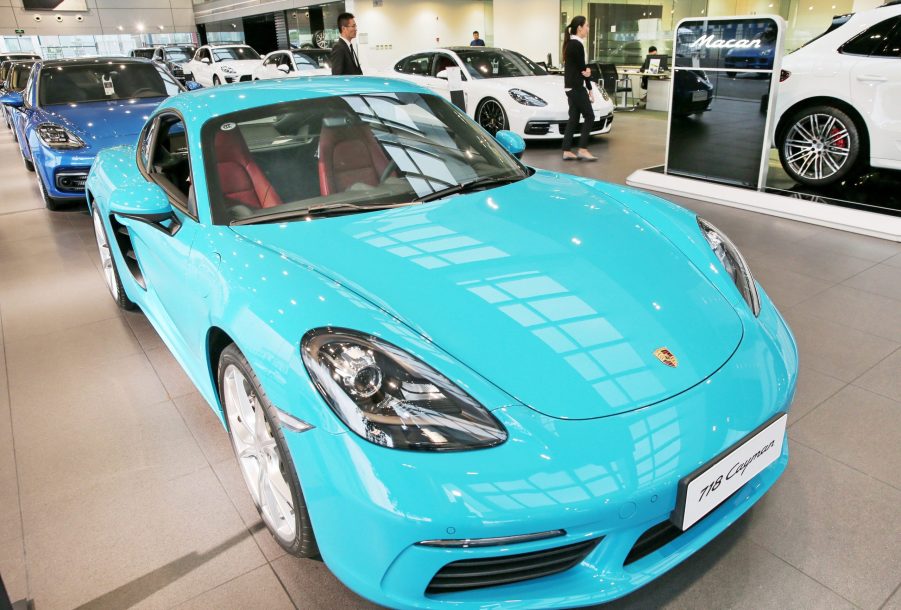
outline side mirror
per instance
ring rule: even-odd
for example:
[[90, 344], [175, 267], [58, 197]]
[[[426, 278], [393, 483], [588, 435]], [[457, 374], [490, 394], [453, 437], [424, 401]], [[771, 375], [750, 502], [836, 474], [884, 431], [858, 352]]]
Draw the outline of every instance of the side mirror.
[[287, 64], [277, 65], [277, 70], [287, 75], [290, 71], [290, 66], [286, 65]]
[[23, 96], [21, 92], [9, 92], [0, 97], [0, 103], [12, 107], [17, 108], [22, 107], [24, 103]]
[[144, 222], [157, 222], [163, 219], [171, 217], [173, 210], [168, 197], [163, 189], [152, 181], [130, 186], [128, 190], [120, 189], [114, 191], [109, 201], [109, 209], [112, 213]]
[[185, 87], [190, 91], [192, 91], [203, 88], [203, 85], [193, 80], [187, 80], [185, 83]]
[[448, 80], [448, 74], [447, 69], [443, 69], [436, 74], [436, 78], [442, 79], [444, 80]]
[[501, 130], [496, 133], [495, 137], [499, 144], [511, 154], [520, 159], [525, 149], [525, 141], [520, 135], [508, 130]]
[[204, 57], [200, 59], [201, 62], [208, 65], [211, 64], [211, 59], [207, 57]]

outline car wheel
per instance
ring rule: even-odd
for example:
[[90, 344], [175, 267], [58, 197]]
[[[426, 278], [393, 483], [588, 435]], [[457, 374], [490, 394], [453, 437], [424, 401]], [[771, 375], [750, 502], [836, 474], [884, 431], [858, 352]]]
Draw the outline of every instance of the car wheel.
[[499, 102], [492, 98], [488, 98], [481, 103], [476, 113], [476, 120], [482, 127], [492, 135], [496, 135], [498, 131], [507, 129], [508, 122], [505, 111]]
[[60, 209], [61, 204], [60, 200], [52, 197], [48, 192], [41, 176], [39, 172], [36, 172], [37, 180], [41, 197], [47, 209], [52, 211], [56, 211]]
[[219, 79], [218, 75], [214, 75], [212, 79], [212, 82], [213, 86], [219, 86], [221, 83], [220, 79]]
[[814, 186], [823, 186], [840, 180], [852, 170], [858, 159], [860, 148], [860, 138], [856, 124], [849, 116], [840, 110], [827, 106], [816, 106], [801, 110], [790, 117], [779, 145], [779, 155], [782, 166], [788, 175], [798, 183]]
[[135, 303], [130, 300], [123, 289], [105, 229], [98, 209], [95, 205], [92, 215], [95, 237], [99, 252], [104, 279], [114, 300], [120, 308], [127, 310], [134, 309]]
[[219, 392], [228, 431], [239, 465], [251, 496], [264, 522], [277, 541], [287, 552], [300, 557], [315, 557], [318, 551], [309, 516], [297, 476], [275, 409], [268, 399], [251, 367], [236, 345], [231, 344], [222, 351], [218, 367]]
[[22, 157], [25, 167], [28, 171], [33, 172], [35, 171], [34, 163], [23, 154]]
[[326, 49], [330, 48], [327, 40], [325, 30], [319, 30], [313, 33], [313, 41], [316, 48], [322, 49]]

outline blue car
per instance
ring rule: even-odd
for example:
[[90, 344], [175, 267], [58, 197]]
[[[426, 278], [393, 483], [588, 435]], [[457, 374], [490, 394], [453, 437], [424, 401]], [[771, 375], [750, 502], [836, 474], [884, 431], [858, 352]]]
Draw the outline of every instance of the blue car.
[[[3, 62], [3, 65], [7, 67], [5, 76], [2, 73], [4, 69], [0, 68], [0, 74], [3, 78], [2, 84], [0, 84], [0, 95], [5, 95], [8, 93], [19, 92], [23, 91], [32, 67], [35, 62], [32, 60], [14, 60], [7, 62]], [[12, 129], [15, 136], [16, 130], [15, 126], [21, 113], [15, 109], [5, 105], [0, 104], [0, 110], [2, 112], [8, 128]]]
[[68, 201], [84, 200], [84, 182], [96, 155], [103, 148], [133, 142], [151, 113], [163, 99], [185, 90], [172, 76], [149, 61], [121, 58], [90, 58], [36, 61], [23, 93], [10, 92], [0, 99], [5, 105], [20, 109], [19, 144], [26, 167], [36, 172], [42, 197], [47, 208], [53, 210]]
[[791, 332], [733, 244], [715, 226], [674, 204], [626, 187], [526, 167], [517, 158], [523, 139], [505, 130], [492, 137], [453, 105], [414, 84], [375, 78], [314, 77], [249, 83], [178, 95], [160, 104], [133, 145], [101, 151], [85, 187], [108, 289], [121, 308], [140, 307], [224, 425], [261, 518], [284, 550], [299, 556], [320, 556], [335, 575], [359, 595], [391, 608], [572, 607], [613, 600], [649, 583], [713, 539], [757, 502], [785, 470], [789, 454], [785, 424], [797, 381], [798, 353]]

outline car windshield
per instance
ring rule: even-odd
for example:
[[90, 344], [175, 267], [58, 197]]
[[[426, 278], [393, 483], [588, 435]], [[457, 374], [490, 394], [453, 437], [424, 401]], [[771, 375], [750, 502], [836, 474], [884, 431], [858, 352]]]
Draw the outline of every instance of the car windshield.
[[471, 50], [460, 50], [456, 51], [470, 75], [474, 78], [481, 79], [547, 75], [545, 70], [521, 54], [511, 51], [494, 49], [480, 50], [475, 48]]
[[118, 63], [110, 61], [101, 63], [81, 64], [57, 66], [44, 66], [40, 73], [39, 88], [39, 104], [42, 106], [138, 98], [150, 98], [171, 96], [182, 90], [175, 80], [151, 63]]
[[235, 47], [222, 47], [212, 49], [213, 54], [216, 61], [245, 60], [252, 60], [261, 59], [255, 50], [248, 46], [237, 46]]
[[438, 96], [414, 93], [380, 93], [317, 98], [251, 109], [209, 120], [202, 131], [213, 220], [219, 224], [297, 220], [407, 205], [526, 178], [529, 171], [455, 107]]
[[165, 60], [177, 63], [183, 63], [191, 60], [193, 53], [189, 54], [186, 50], [179, 48], [167, 48], [165, 51]]
[[132, 52], [132, 56], [141, 58], [145, 58], [149, 59], [153, 57], [154, 53], [154, 48], [145, 48], [143, 49], [134, 49]]
[[32, 67], [34, 63], [18, 63], [13, 66], [9, 77], [7, 80], [10, 89], [14, 91], [19, 91], [23, 90], [25, 86]]
[[309, 70], [323, 68], [327, 68], [328, 53], [313, 53], [302, 51], [293, 51], [293, 54], [298, 70]]

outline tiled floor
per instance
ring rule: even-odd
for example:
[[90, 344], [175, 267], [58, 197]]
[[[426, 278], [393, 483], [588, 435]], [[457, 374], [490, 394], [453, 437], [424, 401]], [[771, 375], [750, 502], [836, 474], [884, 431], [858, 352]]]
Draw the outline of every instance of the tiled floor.
[[[23, 168], [9, 132], [0, 128], [0, 389], [0, 571], [13, 599], [31, 597], [37, 610], [64, 608], [372, 608], [340, 584], [322, 563], [287, 557], [264, 529], [246, 491], [224, 431], [141, 314], [122, 313], [112, 303], [99, 272], [90, 219], [80, 208], [52, 214], [43, 209], [33, 177]], [[793, 328], [802, 353], [799, 390], [790, 420], [791, 461], [786, 475], [750, 513], [701, 552], [654, 583], [609, 608], [901, 608], [901, 245], [685, 199], [681, 203], [701, 213], [733, 237]], [[621, 182], [635, 167], [661, 163], [666, 124], [658, 113], [618, 114], [612, 134], [591, 144], [600, 163], [561, 163], [556, 145], [531, 146], [525, 160], [533, 165]]]

